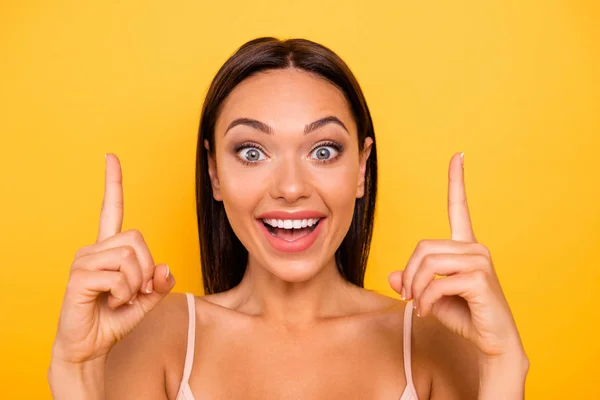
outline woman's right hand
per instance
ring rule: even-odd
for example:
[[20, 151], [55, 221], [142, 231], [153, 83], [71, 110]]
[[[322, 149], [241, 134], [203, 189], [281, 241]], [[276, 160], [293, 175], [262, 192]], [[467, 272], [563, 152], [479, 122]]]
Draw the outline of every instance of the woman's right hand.
[[121, 232], [123, 217], [123, 197], [122, 174], [119, 158], [112, 154], [107, 154], [106, 159], [105, 190], [98, 235], [96, 243], [81, 248], [77, 252], [70, 270], [70, 275], [63, 301], [58, 324], [58, 328], [53, 347], [52, 362], [80, 364], [97, 359], [106, 358], [111, 348], [121, 339], [133, 330], [141, 321], [176, 284], [167, 264], [155, 265], [151, 254], [140, 232], [136, 230]]

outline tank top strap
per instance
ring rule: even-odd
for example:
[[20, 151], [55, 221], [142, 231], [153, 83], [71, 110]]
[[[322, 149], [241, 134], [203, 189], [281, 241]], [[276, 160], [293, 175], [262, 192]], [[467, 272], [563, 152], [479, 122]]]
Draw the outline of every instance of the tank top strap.
[[186, 293], [188, 307], [189, 321], [187, 341], [187, 348], [182, 381], [182, 384], [187, 383], [190, 377], [193, 363], [195, 343], [195, 330], [196, 324], [195, 301], [195, 296], [191, 293]]
[[415, 390], [414, 387], [412, 372], [411, 353], [412, 320], [413, 312], [413, 301], [408, 301], [405, 307], [404, 319], [403, 340], [404, 366], [407, 385], [408, 390]]

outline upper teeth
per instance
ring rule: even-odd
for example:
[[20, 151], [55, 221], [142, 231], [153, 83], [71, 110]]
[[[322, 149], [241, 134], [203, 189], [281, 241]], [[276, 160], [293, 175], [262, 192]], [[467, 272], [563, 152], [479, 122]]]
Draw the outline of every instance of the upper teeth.
[[273, 227], [279, 228], [290, 229], [299, 229], [307, 227], [310, 227], [314, 225], [318, 222], [320, 218], [314, 218], [312, 219], [293, 220], [263, 219], [263, 222]]

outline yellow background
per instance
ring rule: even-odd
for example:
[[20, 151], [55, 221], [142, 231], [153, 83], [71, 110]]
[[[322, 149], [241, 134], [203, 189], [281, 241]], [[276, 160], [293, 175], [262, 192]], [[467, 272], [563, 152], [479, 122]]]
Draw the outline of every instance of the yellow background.
[[194, 161], [199, 111], [210, 80], [227, 57], [245, 41], [259, 36], [304, 37], [328, 45], [348, 63], [364, 89], [375, 123], [381, 167], [380, 193], [374, 242], [366, 286], [393, 295], [387, 284], [387, 273], [403, 266], [420, 238], [449, 238], [446, 202], [448, 160], [454, 151], [465, 151], [467, 191], [475, 232], [479, 240], [489, 247], [532, 363], [526, 391], [528, 399], [600, 399], [598, 325], [600, 318], [600, 158], [600, 62], [599, 7], [596, 1], [357, 1], [307, 0], [287, 3], [279, 1], [37, 1], [1, 1], [0, 6], [0, 225], [1, 309], [0, 340], [0, 398], [50, 398], [45, 375], [60, 306], [72, 258], [79, 247], [94, 242], [103, 190], [105, 151], [118, 153], [123, 164], [126, 208], [124, 229], [141, 229], [157, 262], [169, 262], [178, 281], [175, 291], [201, 293], [194, 192]]

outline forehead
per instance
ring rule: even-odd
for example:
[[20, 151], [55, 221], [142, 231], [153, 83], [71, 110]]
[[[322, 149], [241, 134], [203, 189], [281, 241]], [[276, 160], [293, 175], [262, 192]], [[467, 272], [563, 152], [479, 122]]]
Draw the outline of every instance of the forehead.
[[334, 85], [318, 75], [304, 71], [290, 68], [262, 72], [246, 79], [236, 86], [225, 101], [217, 122], [216, 131], [221, 133], [233, 119], [242, 117], [257, 119], [273, 127], [275, 131], [302, 128], [307, 124], [325, 116], [337, 116], [351, 131], [356, 129], [349, 105], [342, 91]]

